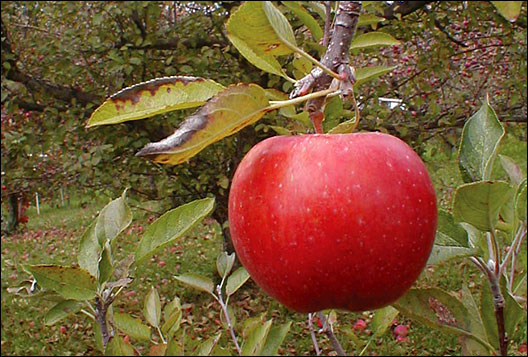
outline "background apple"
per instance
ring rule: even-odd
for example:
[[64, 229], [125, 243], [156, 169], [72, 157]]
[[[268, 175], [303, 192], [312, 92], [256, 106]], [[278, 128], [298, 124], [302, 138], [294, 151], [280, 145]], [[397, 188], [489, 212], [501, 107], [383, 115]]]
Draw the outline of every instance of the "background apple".
[[383, 133], [356, 133], [352, 134], [279, 136], [264, 140], [252, 148], [240, 163], [233, 178], [229, 200], [229, 222], [234, 246], [240, 260], [256, 283], [266, 292], [288, 307], [299, 312], [311, 312], [332, 308], [354, 311], [373, 310], [394, 302], [408, 290], [423, 270], [433, 245], [437, 223], [436, 197], [432, 183], [425, 166], [417, 154], [406, 144], [398, 138]]

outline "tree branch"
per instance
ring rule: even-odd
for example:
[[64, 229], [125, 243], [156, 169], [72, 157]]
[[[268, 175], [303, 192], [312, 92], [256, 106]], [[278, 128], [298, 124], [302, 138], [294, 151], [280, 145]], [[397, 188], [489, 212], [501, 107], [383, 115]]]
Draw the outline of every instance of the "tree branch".
[[[354, 36], [362, 5], [360, 1], [340, 1], [329, 45], [325, 54], [320, 62], [329, 69], [337, 73], [342, 77], [341, 90], [344, 96], [349, 96], [352, 92], [353, 72], [350, 70], [348, 53], [353, 36]], [[319, 91], [329, 88], [332, 82], [333, 78], [316, 67], [306, 76], [296, 82], [295, 89], [290, 93], [290, 98], [293, 98], [306, 95], [310, 90]], [[321, 123], [324, 117], [322, 113], [324, 107], [325, 97], [310, 100], [306, 103], [306, 107], [312, 121], [317, 132], [321, 132]]]
[[424, 7], [428, 4], [434, 1], [394, 1], [393, 4], [384, 11], [383, 17], [388, 20], [398, 19], [398, 17], [403, 17], [412, 13]]

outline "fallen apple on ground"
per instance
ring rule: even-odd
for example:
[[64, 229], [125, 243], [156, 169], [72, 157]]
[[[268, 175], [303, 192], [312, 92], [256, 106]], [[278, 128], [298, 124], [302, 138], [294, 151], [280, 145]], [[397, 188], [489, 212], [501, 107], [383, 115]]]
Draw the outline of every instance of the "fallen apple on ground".
[[229, 224], [234, 246], [240, 260], [256, 283], [267, 293], [288, 307], [299, 312], [313, 312], [330, 308], [354, 311], [374, 310], [394, 302], [410, 288], [424, 268], [433, 245], [437, 224], [437, 211], [435, 191], [425, 166], [418, 155], [404, 142], [391, 135], [379, 133], [354, 133], [350, 134], [321, 134], [275, 137], [264, 140], [251, 149], [238, 166], [231, 185], [229, 200]]

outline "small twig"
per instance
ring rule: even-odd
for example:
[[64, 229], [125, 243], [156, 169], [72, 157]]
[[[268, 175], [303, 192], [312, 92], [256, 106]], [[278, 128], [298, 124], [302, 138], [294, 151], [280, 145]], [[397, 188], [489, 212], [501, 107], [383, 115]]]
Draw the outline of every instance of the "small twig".
[[517, 232], [508, 251], [500, 265], [500, 270], [499, 275], [502, 275], [510, 258], [516, 250], [518, 242], [523, 240], [525, 235], [526, 235], [526, 231], [524, 228], [523, 224], [521, 223]]
[[467, 48], [468, 46], [462, 41], [458, 40], [451, 35], [447, 30], [439, 21], [437, 18], [435, 18], [434, 23], [437, 28], [443, 33], [446, 35], [449, 40], [462, 47]]
[[220, 303], [218, 304], [220, 304], [226, 320], [227, 325], [236, 348], [239, 355], [240, 357], [242, 354], [242, 352], [237, 340], [231, 321], [229, 315], [227, 308], [227, 306], [224, 302], [222, 296], [221, 286], [219, 285], [218, 284], [216, 288], [218, 296], [214, 294], [211, 295]]
[[320, 356], [320, 351], [317, 340], [315, 334], [313, 323], [313, 315], [312, 313], [308, 313], [308, 324], [310, 333], [314, 347], [316, 352], [316, 356]]
[[344, 350], [333, 332], [332, 327], [328, 322], [325, 316], [322, 311], [317, 312], [319, 318], [322, 322], [324, 327], [324, 331], [327, 336], [329, 339], [334, 349], [340, 357], [341, 356], [346, 356], [346, 354]]

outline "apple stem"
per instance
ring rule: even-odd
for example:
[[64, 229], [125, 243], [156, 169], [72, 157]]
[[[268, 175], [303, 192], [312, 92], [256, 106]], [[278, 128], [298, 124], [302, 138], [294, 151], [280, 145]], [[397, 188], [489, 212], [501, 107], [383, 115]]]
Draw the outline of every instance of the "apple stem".
[[315, 347], [316, 355], [319, 356], [320, 356], [320, 351], [317, 340], [315, 334], [313, 323], [313, 315], [312, 313], [308, 313], [308, 322], [310, 333], [314, 347]]
[[334, 333], [332, 327], [328, 322], [325, 315], [320, 310], [317, 314], [323, 324], [325, 333], [329, 339], [335, 351], [337, 352], [338, 356], [346, 356], [346, 354], [340, 343]]

